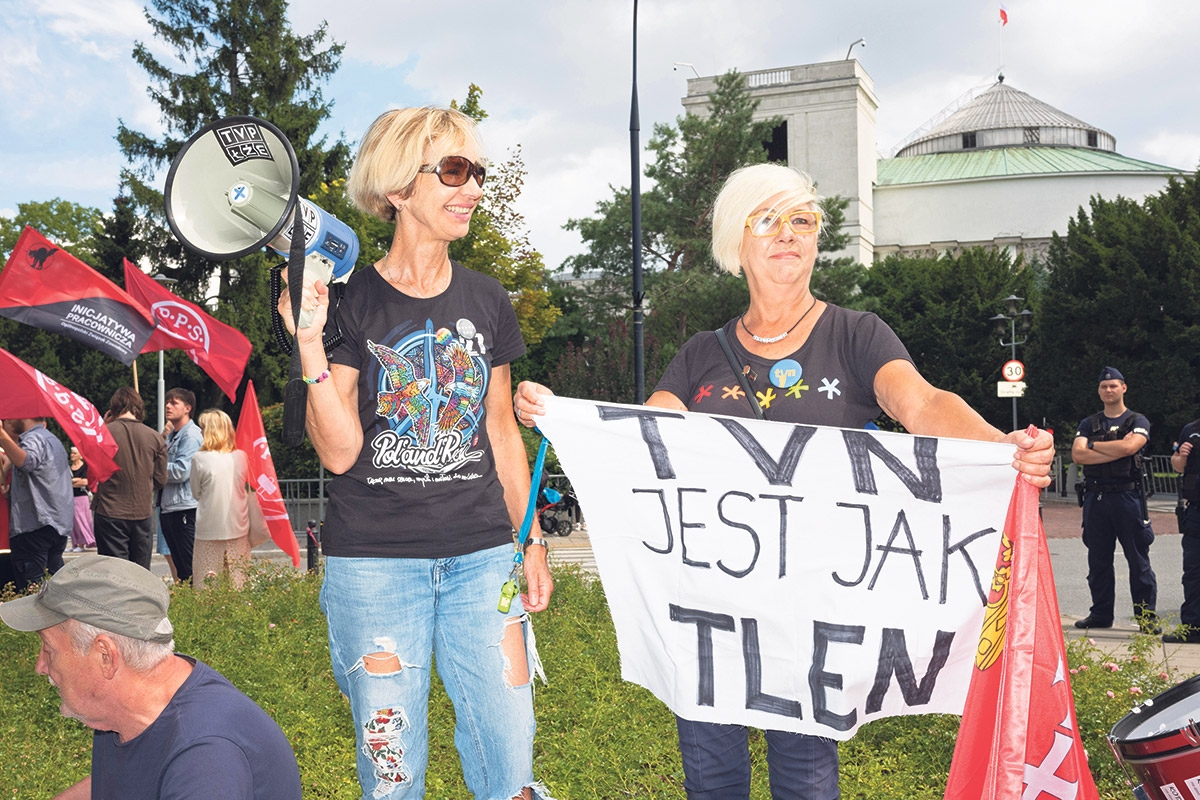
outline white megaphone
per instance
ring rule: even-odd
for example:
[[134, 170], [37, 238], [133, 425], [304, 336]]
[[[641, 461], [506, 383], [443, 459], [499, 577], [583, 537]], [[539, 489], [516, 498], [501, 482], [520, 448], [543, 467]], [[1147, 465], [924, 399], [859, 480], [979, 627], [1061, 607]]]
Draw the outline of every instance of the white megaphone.
[[[304, 276], [306, 284], [318, 279], [327, 284], [348, 280], [360, 251], [357, 236], [348, 226], [308, 200], [298, 197], [299, 169], [295, 152], [283, 133], [269, 122], [250, 116], [227, 117], [207, 125], [188, 140], [173, 161], [167, 177], [164, 194], [167, 220], [172, 232], [185, 247], [208, 259], [227, 260], [247, 255], [266, 245], [287, 258], [292, 244], [296, 203], [300, 204], [304, 230]], [[301, 312], [299, 327], [309, 327], [314, 312]]]

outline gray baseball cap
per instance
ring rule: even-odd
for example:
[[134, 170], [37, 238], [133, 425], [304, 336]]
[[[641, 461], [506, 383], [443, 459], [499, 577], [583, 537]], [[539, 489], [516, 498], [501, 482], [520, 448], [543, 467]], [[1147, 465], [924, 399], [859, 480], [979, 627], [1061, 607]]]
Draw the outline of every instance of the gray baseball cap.
[[74, 559], [43, 583], [37, 594], [0, 604], [0, 619], [11, 628], [21, 631], [39, 631], [71, 619], [114, 633], [149, 642], [167, 643], [173, 640], [173, 628], [167, 617], [169, 592], [161, 579], [139, 565], [122, 559], [90, 554]]

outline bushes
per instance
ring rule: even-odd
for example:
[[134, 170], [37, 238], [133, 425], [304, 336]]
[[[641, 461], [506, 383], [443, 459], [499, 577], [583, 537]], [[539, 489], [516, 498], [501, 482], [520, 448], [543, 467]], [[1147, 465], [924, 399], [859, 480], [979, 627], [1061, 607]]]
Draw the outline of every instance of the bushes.
[[[549, 684], [535, 686], [538, 730], [534, 772], [560, 800], [591, 798], [680, 798], [684, 795], [673, 714], [642, 688], [621, 681], [615, 634], [599, 582], [570, 568], [559, 568], [553, 607], [535, 617], [536, 633]], [[280, 723], [298, 756], [305, 798], [357, 798], [352, 727], [348, 706], [339, 694], [330, 669], [324, 619], [318, 607], [319, 578], [260, 562], [251, 583], [240, 593], [226, 583], [202, 594], [185, 587], [173, 588], [171, 616], [176, 628], [178, 650], [209, 663], [255, 700]], [[57, 691], [33, 671], [39, 638], [0, 627], [0, 656], [6, 666], [0, 697], [0, 798], [47, 798], [88, 774], [91, 731], [59, 715]], [[958, 726], [958, 716], [928, 714], [870, 722], [841, 747], [843, 798], [942, 799]], [[1068, 654], [1080, 728], [1102, 799], [1128, 798], [1123, 775], [1103, 737], [1135, 704], [1160, 693], [1176, 681], [1154, 658], [1154, 639], [1139, 636], [1119, 658], [1102, 652], [1086, 639], [1069, 641]], [[431, 697], [428, 798], [468, 798], [453, 742], [453, 710], [436, 680]], [[768, 797], [764, 737], [752, 731], [750, 748], [755, 761], [752, 797]]]

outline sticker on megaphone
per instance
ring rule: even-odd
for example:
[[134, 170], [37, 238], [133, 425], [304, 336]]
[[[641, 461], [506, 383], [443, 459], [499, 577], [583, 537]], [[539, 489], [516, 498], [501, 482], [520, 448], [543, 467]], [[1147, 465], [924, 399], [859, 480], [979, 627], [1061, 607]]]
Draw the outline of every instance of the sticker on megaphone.
[[[359, 246], [357, 237], [348, 226], [318, 206], [303, 198], [297, 198], [301, 212], [304, 248], [304, 280], [306, 285], [320, 279], [325, 284], [347, 281], [357, 258]], [[288, 213], [282, 199], [266, 191], [259, 191], [252, 182], [244, 179], [235, 182], [225, 194], [233, 213], [260, 227], [274, 214]], [[288, 258], [294, 235], [294, 216], [288, 215], [292, 222], [266, 244], [283, 257]], [[310, 327], [314, 311], [301, 311], [299, 328]]]
[[[265, 121], [248, 115], [217, 120], [199, 131], [183, 147], [170, 166], [164, 194], [168, 224], [179, 241], [190, 250], [213, 260], [226, 260], [241, 257], [266, 246], [287, 257], [291, 248], [296, 204], [300, 206], [304, 232], [305, 283], [320, 280], [327, 284], [349, 279], [360, 249], [357, 237], [348, 226], [308, 200], [298, 197], [299, 167], [293, 148], [279, 129]], [[313, 312], [301, 313], [300, 327], [310, 326]]]

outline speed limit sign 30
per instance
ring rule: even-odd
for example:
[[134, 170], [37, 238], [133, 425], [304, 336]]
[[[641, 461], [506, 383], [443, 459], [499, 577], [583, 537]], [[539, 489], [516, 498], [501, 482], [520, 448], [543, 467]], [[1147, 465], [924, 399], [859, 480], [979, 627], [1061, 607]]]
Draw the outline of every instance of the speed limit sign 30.
[[1005, 380], [1011, 382], [1018, 382], [1023, 381], [1026, 376], [1025, 366], [1020, 360], [1009, 360], [1002, 366], [1002, 375]]

